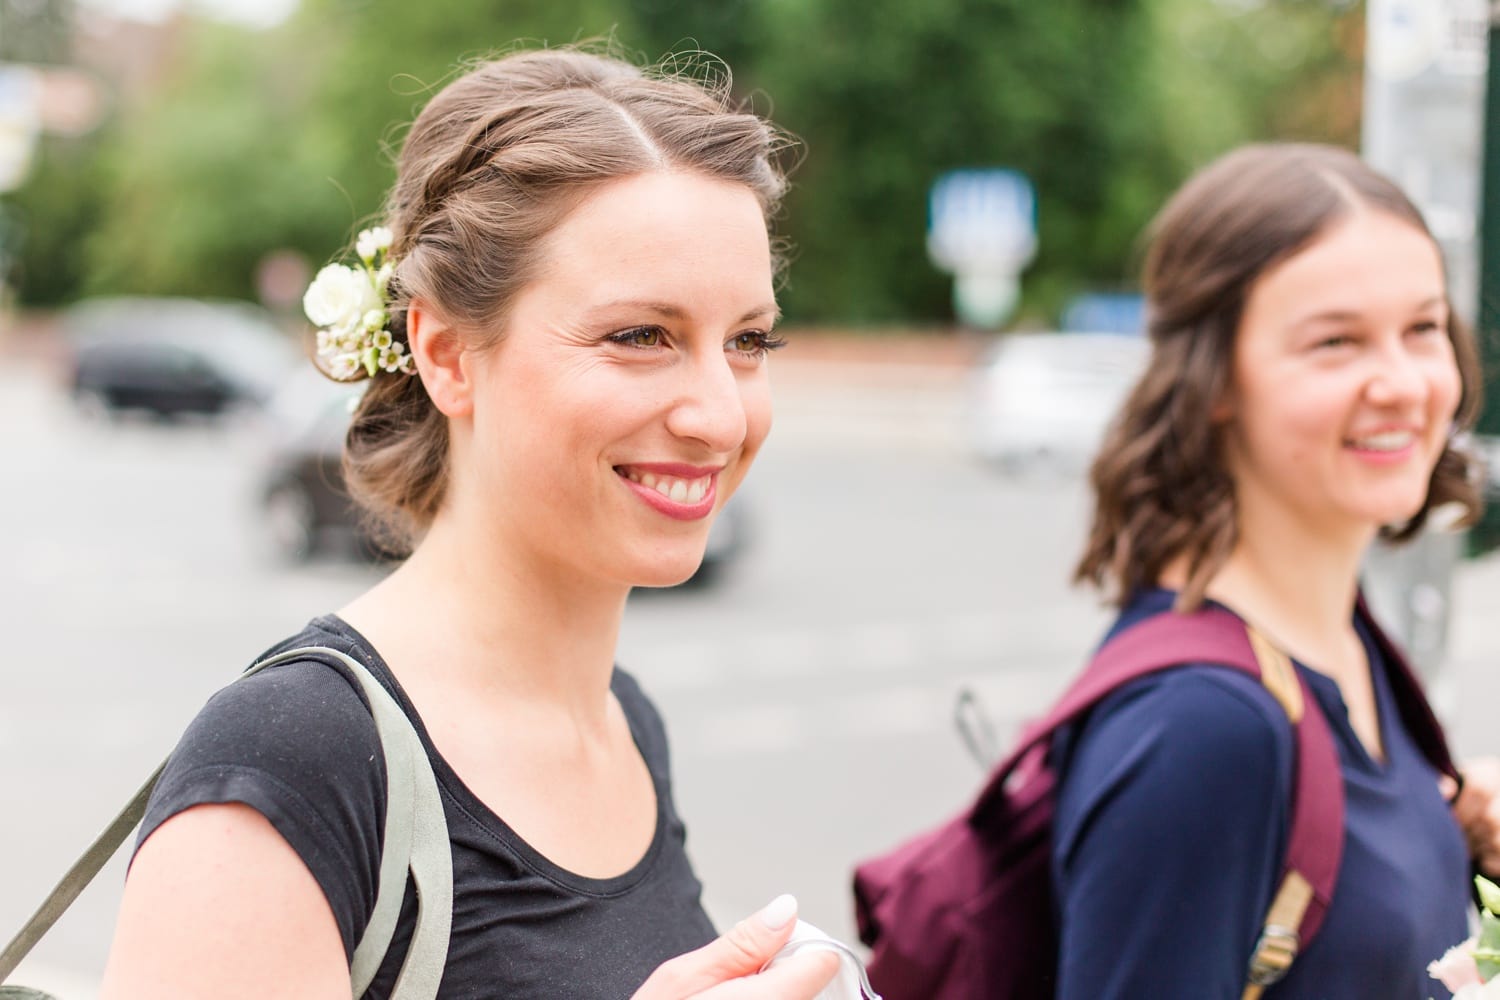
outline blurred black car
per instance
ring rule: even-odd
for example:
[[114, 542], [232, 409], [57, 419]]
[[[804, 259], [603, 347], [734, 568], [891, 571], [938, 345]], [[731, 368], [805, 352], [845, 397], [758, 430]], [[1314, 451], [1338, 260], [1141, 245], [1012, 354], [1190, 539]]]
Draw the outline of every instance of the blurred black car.
[[292, 339], [281, 332], [264, 312], [248, 304], [164, 298], [119, 298], [87, 301], [69, 310], [63, 321], [72, 355], [69, 389], [77, 405], [87, 412], [109, 413], [140, 409], [165, 418], [186, 414], [216, 414], [263, 405], [301, 355]]
[[[318, 554], [340, 552], [373, 559], [395, 558], [402, 555], [370, 529], [346, 491], [342, 474], [342, 447], [351, 414], [366, 383], [342, 384], [329, 381], [309, 368], [287, 379], [281, 390], [270, 400], [264, 412], [265, 430], [259, 437], [267, 445], [260, 497], [266, 539], [274, 555], [285, 561], [304, 561]], [[750, 533], [744, 489], [719, 514], [709, 535], [702, 565], [688, 583], [696, 587], [715, 580], [745, 547]]]
[[379, 545], [344, 488], [341, 463], [344, 435], [365, 383], [347, 384], [333, 383], [312, 370], [295, 373], [269, 401], [264, 416], [266, 427], [261, 437], [267, 446], [260, 499], [266, 537], [274, 555], [286, 561], [302, 561], [324, 551], [352, 550], [370, 558], [392, 555], [388, 547]]

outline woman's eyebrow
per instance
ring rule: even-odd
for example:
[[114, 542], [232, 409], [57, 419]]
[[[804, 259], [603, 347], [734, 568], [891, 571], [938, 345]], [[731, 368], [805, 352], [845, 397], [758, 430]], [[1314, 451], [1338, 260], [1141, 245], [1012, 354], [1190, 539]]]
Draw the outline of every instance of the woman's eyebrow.
[[[1364, 313], [1357, 310], [1336, 308], [1313, 313], [1296, 319], [1291, 325], [1297, 327], [1322, 322], [1337, 322], [1356, 321], [1364, 317]], [[1412, 312], [1420, 312], [1447, 304], [1446, 296], [1438, 295], [1423, 300], [1412, 307]]]
[[[681, 321], [687, 319], [687, 311], [681, 307], [672, 303], [653, 300], [638, 300], [624, 299], [602, 304], [590, 310], [591, 315], [603, 314], [617, 310], [628, 310], [649, 312], [666, 319]], [[780, 308], [775, 302], [769, 302], [753, 308], [738, 319], [737, 324], [764, 317], [770, 317], [773, 321], [780, 318]]]

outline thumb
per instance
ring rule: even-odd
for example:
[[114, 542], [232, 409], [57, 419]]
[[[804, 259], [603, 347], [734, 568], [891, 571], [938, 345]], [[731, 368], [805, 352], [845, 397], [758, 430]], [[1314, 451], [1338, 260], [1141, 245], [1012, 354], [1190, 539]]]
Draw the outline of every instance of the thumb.
[[780, 895], [756, 914], [739, 922], [725, 934], [703, 947], [671, 960], [658, 967], [634, 996], [632, 1000], [677, 1000], [691, 996], [723, 982], [757, 973], [770, 961], [790, 937], [797, 912], [797, 903], [793, 895]]
[[1458, 784], [1452, 777], [1446, 774], [1441, 774], [1438, 780], [1439, 790], [1442, 797], [1450, 803], [1452, 803], [1458, 791]]

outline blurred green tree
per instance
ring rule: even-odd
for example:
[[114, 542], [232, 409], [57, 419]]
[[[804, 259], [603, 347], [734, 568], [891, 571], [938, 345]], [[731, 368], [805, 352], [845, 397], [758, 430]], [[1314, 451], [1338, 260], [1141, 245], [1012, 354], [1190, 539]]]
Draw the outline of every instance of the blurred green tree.
[[291, 21], [269, 32], [191, 23], [152, 92], [119, 108], [95, 166], [49, 170], [18, 195], [34, 233], [65, 217], [68, 241], [86, 229], [84, 266], [37, 284], [59, 252], [33, 237], [23, 251], [23, 300], [41, 303], [65, 295], [70, 272], [91, 290], [252, 296], [254, 264], [269, 250], [289, 247], [326, 260], [378, 211], [404, 127], [427, 97], [453, 75], [455, 62], [525, 42], [558, 43], [605, 36], [644, 58], [705, 48], [733, 66], [736, 92], [803, 139], [803, 154], [783, 227], [796, 249], [784, 306], [794, 321], [850, 324], [945, 321], [951, 316], [949, 279], [928, 264], [924, 248], [927, 191], [938, 174], [953, 167], [1004, 165], [1027, 171], [1039, 188], [1040, 253], [1024, 278], [1026, 314], [1041, 323], [1076, 289], [1131, 284], [1137, 233], [1164, 196], [1194, 166], [1238, 141], [1291, 135], [1351, 142], [1358, 121], [1359, 8], [1323, 0], [1050, 0], [624, 0], [306, 0]]
[[[0, 265], [8, 254], [14, 256], [14, 272], [3, 276], [6, 281], [24, 288], [29, 305], [58, 306], [78, 297], [87, 282], [86, 257], [79, 250], [100, 224], [104, 188], [97, 139], [43, 139], [25, 184], [5, 197], [0, 207], [6, 225], [0, 226]], [[15, 246], [7, 246], [7, 233], [15, 240]]]
[[[307, 128], [329, 146], [323, 184], [335, 184], [347, 195], [344, 239], [351, 239], [360, 225], [379, 211], [386, 190], [394, 179], [394, 160], [404, 130], [427, 99], [460, 71], [455, 67], [524, 44], [559, 44], [613, 36], [620, 32], [625, 13], [617, 0], [427, 0], [420, 4], [390, 0], [305, 0], [292, 33], [336, 41], [319, 46], [320, 73], [311, 98]], [[325, 242], [324, 255], [334, 247]]]
[[811, 151], [788, 206], [799, 253], [786, 298], [789, 314], [801, 320], [871, 322], [949, 317], [950, 281], [927, 262], [924, 246], [928, 189], [939, 173], [957, 167], [1001, 165], [1025, 171], [1038, 187], [1039, 254], [1026, 279], [1029, 293], [1055, 299], [1059, 286], [1079, 281], [1117, 283], [1122, 275], [1121, 251], [1140, 221], [1135, 187], [1152, 194], [1161, 188], [1152, 102], [1143, 99], [1143, 64], [1151, 44], [1141, 0], [930, 0], [919, 5], [900, 0], [766, 0], [766, 14], [776, 33], [763, 70], [781, 123], [808, 140]]
[[0, 60], [35, 63], [66, 63], [71, 50], [71, 27], [74, 10], [74, 0], [0, 0]]
[[327, 233], [348, 215], [325, 183], [331, 137], [309, 127], [309, 93], [320, 69], [321, 48], [313, 37], [289, 31], [271, 32], [275, 44], [253, 44], [259, 37], [225, 25], [194, 21], [183, 32], [179, 60], [165, 67], [158, 93], [123, 108], [102, 153], [106, 200], [99, 225], [86, 242], [87, 291], [253, 297], [253, 274], [261, 255], [276, 247], [296, 247], [326, 253]]

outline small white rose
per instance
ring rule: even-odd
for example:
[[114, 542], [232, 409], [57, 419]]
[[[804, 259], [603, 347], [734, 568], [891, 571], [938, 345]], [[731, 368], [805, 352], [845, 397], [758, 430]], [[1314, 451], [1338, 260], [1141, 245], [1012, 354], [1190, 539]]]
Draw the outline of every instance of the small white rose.
[[317, 327], [356, 326], [367, 312], [381, 307], [378, 294], [365, 273], [339, 264], [330, 264], [320, 270], [304, 296], [303, 302], [305, 314]]
[[387, 318], [385, 312], [379, 309], [371, 309], [364, 314], [361, 324], [363, 330], [373, 333], [381, 330], [385, 327]]
[[375, 227], [360, 232], [356, 241], [356, 251], [360, 258], [367, 262], [372, 261], [378, 252], [389, 250], [394, 236], [388, 227]]

